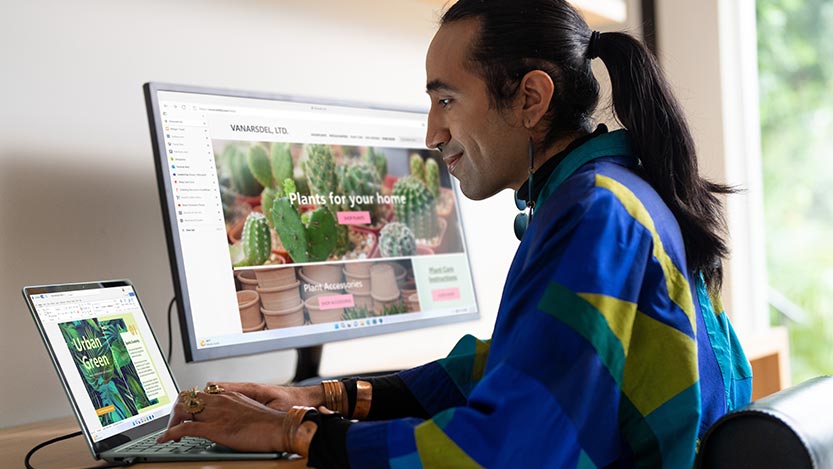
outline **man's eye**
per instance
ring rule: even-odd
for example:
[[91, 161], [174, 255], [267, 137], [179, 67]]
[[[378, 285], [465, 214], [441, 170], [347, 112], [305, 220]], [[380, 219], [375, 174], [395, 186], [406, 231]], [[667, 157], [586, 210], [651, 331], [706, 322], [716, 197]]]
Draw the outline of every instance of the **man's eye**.
[[446, 107], [450, 104], [452, 100], [449, 98], [438, 99], [438, 104], [444, 107]]

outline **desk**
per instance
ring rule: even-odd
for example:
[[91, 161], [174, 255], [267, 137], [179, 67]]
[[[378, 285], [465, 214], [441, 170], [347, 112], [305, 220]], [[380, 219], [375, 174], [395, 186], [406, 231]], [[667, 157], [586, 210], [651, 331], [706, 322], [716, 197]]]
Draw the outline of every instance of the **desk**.
[[[78, 431], [79, 427], [74, 417], [68, 417], [0, 430], [0, 462], [5, 467], [22, 467], [26, 453], [37, 444], [55, 437]], [[37, 469], [72, 468], [83, 468], [104, 464], [104, 462], [95, 460], [81, 435], [70, 439], [55, 443], [39, 450], [32, 458], [31, 463]], [[162, 463], [142, 463], [136, 465], [137, 469], [148, 469], [152, 468], [163, 469], [220, 469], [225, 468], [262, 469], [295, 469], [306, 468], [306, 459], [297, 459], [293, 460], [251, 461], [217, 461]]]

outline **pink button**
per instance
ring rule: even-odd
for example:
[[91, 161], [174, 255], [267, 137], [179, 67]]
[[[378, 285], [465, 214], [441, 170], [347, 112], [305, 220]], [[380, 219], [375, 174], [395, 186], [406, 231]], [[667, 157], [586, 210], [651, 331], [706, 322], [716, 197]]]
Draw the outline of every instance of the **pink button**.
[[369, 224], [371, 223], [371, 217], [369, 211], [361, 211], [345, 212], [339, 211], [337, 214], [338, 223], [344, 225]]
[[318, 300], [320, 310], [327, 310], [341, 308], [355, 307], [354, 299], [352, 294], [341, 295], [320, 296]]
[[438, 289], [432, 290], [432, 297], [433, 301], [444, 301], [455, 300], [460, 299], [460, 292], [459, 288], [447, 288], [443, 289]]

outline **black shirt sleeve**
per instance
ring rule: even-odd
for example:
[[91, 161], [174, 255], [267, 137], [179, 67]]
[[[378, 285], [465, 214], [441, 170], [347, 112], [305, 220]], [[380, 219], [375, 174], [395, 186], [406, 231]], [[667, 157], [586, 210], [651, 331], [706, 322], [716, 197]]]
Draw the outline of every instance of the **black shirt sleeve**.
[[318, 469], [349, 468], [349, 461], [346, 448], [346, 436], [351, 422], [338, 414], [325, 415], [315, 411], [309, 411], [302, 421], [314, 421], [318, 427], [310, 445], [308, 457], [308, 467], [313, 467]]
[[430, 418], [430, 416], [413, 395], [400, 377], [396, 374], [391, 374], [366, 378], [348, 378], [342, 379], [346, 389], [349, 405], [349, 414], [352, 415], [355, 408], [357, 396], [357, 381], [361, 380], [370, 382], [372, 386], [372, 396], [369, 414], [364, 420], [370, 421], [377, 420], [385, 420], [408, 417]]
[[[371, 407], [366, 420], [387, 420], [406, 417], [431, 418], [397, 374], [363, 378], [348, 378], [342, 379], [347, 392], [349, 407], [348, 411], [351, 416], [355, 408], [357, 396], [357, 381], [362, 380], [370, 382], [372, 386], [372, 394]], [[319, 426], [309, 447], [308, 466], [320, 469], [349, 468], [349, 461], [346, 448], [346, 436], [352, 422], [338, 414], [324, 415], [312, 410], [305, 416], [304, 421], [313, 421]]]

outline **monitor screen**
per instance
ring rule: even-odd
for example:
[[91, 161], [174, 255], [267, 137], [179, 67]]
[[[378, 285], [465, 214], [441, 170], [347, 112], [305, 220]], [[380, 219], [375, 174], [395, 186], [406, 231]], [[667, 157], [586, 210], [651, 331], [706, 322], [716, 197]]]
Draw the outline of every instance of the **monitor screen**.
[[478, 311], [458, 202], [459, 192], [437, 152], [424, 146], [427, 117], [425, 111], [153, 83], [147, 83], [145, 89], [159, 185], [186, 359], [201, 360], [305, 346], [478, 318]]

